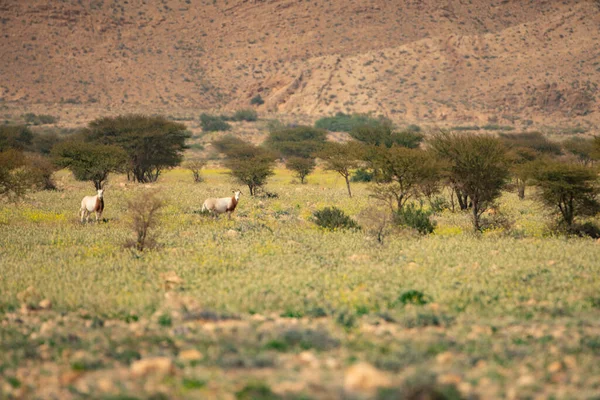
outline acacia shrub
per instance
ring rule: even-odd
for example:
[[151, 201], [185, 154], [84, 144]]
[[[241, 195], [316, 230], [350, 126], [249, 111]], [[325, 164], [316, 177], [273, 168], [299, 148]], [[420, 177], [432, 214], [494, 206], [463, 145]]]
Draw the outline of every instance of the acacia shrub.
[[208, 163], [204, 160], [197, 159], [195, 160], [190, 160], [184, 163], [184, 167], [190, 171], [191, 173], [192, 171], [193, 178], [195, 183], [199, 183], [203, 182], [203, 177], [201, 176], [201, 172], [202, 168]]
[[594, 216], [600, 209], [598, 198], [599, 193], [597, 172], [593, 169], [580, 165], [551, 160], [543, 160], [537, 163], [533, 177], [536, 185], [539, 189], [539, 195], [542, 202], [559, 217], [560, 221], [568, 228], [572, 228], [577, 217]]
[[292, 157], [313, 158], [314, 154], [323, 148], [327, 140], [327, 132], [322, 129], [313, 128], [309, 126], [297, 126], [293, 127], [275, 127], [269, 133], [265, 141], [265, 146], [279, 153], [281, 157]]
[[292, 127], [278, 126], [274, 125], [265, 141], [265, 146], [278, 153], [281, 158], [285, 159], [286, 167], [294, 172], [303, 184], [306, 177], [315, 169], [316, 164], [314, 154], [323, 148], [326, 142], [327, 137], [327, 133], [324, 129], [319, 129], [308, 126], [298, 126]]
[[165, 205], [165, 201], [161, 199], [154, 193], [149, 194], [143, 193], [132, 200], [128, 202], [128, 215], [130, 219], [131, 226], [134, 232], [135, 239], [125, 241], [125, 247], [130, 248], [134, 248], [139, 251], [143, 251], [157, 247], [157, 241], [156, 243], [157, 233], [154, 229], [158, 227], [160, 220], [160, 211]]
[[29, 149], [32, 144], [34, 136], [33, 132], [28, 127], [20, 125], [0, 125], [0, 151], [4, 151], [8, 149], [25, 150]]
[[524, 132], [520, 133], [500, 133], [499, 137], [507, 148], [527, 148], [532, 149], [542, 154], [553, 156], [557, 156], [562, 154], [562, 150], [560, 144], [550, 140], [540, 132]]
[[48, 157], [33, 153], [28, 153], [26, 156], [27, 167], [30, 179], [34, 187], [41, 190], [55, 190], [56, 186], [52, 178], [52, 176], [56, 169], [54, 165]]
[[274, 174], [275, 161], [277, 156], [270, 150], [260, 146], [255, 146], [230, 135], [212, 143], [217, 150], [225, 154], [225, 159], [224, 164], [230, 170], [230, 174], [236, 178], [241, 183], [245, 184], [249, 189], [250, 195], [254, 196], [257, 190], [265, 184], [268, 177]]
[[121, 147], [114, 145], [107, 145], [76, 140], [72, 140], [62, 142], [54, 146], [52, 150], [52, 155], [54, 162], [58, 167], [69, 169], [77, 180], [82, 181], [92, 181], [96, 190], [102, 188], [110, 173], [115, 172], [123, 172], [127, 167], [128, 158], [126, 153]]
[[570, 154], [574, 156], [576, 160], [587, 166], [594, 161], [594, 139], [585, 138], [579, 137], [572, 137], [562, 142], [562, 145], [566, 153]]
[[303, 185], [305, 182], [305, 180], [308, 175], [313, 172], [316, 166], [316, 162], [314, 158], [293, 157], [289, 157], [286, 161], [285, 167], [295, 172], [297, 177]]
[[360, 125], [351, 130], [350, 134], [354, 139], [369, 145], [388, 147], [389, 148], [395, 145], [410, 148], [418, 148], [425, 137], [419, 132], [421, 131], [414, 128], [399, 131], [395, 129], [391, 122], [387, 121], [374, 125]]
[[55, 168], [48, 159], [38, 154], [29, 153], [25, 153], [15, 149], [10, 149], [0, 152], [0, 196], [16, 201], [25, 195], [28, 190], [49, 190], [57, 188], [51, 178]]
[[94, 120], [83, 133], [84, 141], [93, 142], [121, 147], [127, 154], [128, 177], [141, 183], [156, 182], [162, 171], [179, 165], [183, 158], [183, 151], [187, 148], [185, 141], [191, 136], [183, 124], [172, 122], [161, 116], [147, 116], [136, 114], [130, 114], [114, 117], [107, 117]]
[[[500, 139], [486, 135], [477, 135], [470, 133], [457, 133], [441, 132], [430, 139], [429, 144], [438, 157], [446, 162], [446, 175], [454, 189], [463, 197], [463, 202], [468, 198], [471, 203], [473, 228], [477, 231], [481, 231], [481, 216], [494, 202], [500, 195], [502, 189], [505, 185], [509, 176], [509, 159], [507, 150]], [[462, 208], [467, 206], [461, 203]]]
[[350, 184], [350, 178], [352, 171], [360, 166], [360, 161], [364, 156], [364, 145], [361, 144], [354, 141], [344, 143], [330, 142], [326, 143], [322, 149], [316, 153], [317, 158], [322, 159], [324, 169], [336, 172], [342, 176], [345, 180], [349, 197], [352, 197], [352, 194]]
[[0, 196], [6, 197], [12, 200], [16, 200], [23, 196], [30, 185], [27, 172], [23, 167], [26, 163], [25, 156], [21, 151], [14, 149], [7, 149], [0, 152]]
[[392, 148], [373, 146], [367, 148], [365, 157], [374, 174], [375, 183], [371, 189], [373, 193], [372, 196], [388, 204], [392, 210], [400, 210], [412, 198], [420, 197], [423, 193], [432, 198], [436, 191], [436, 182], [441, 179], [440, 165], [432, 153], [417, 149], [412, 149], [394, 145]]

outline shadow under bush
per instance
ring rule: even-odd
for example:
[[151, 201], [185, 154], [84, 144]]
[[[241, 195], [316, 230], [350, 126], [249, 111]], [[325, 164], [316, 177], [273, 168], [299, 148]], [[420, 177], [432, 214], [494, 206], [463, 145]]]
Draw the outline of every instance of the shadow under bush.
[[591, 222], [586, 222], [582, 224], [573, 224], [571, 227], [567, 228], [567, 233], [581, 237], [589, 237], [595, 239], [600, 238], [600, 228], [595, 224]]

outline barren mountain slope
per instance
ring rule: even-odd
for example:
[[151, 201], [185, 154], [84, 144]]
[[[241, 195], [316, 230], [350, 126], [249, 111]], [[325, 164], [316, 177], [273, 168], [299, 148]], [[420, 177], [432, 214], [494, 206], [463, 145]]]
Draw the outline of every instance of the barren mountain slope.
[[600, 9], [597, 1], [527, 1], [405, 0], [401, 1], [183, 0], [76, 1], [0, 0], [0, 99], [6, 106], [57, 103], [79, 104], [97, 109], [175, 112], [182, 109], [248, 106], [251, 97], [260, 94], [266, 101], [261, 110], [318, 116], [338, 111], [383, 113], [397, 120], [438, 122], [487, 121], [497, 117], [499, 122], [531, 120], [542, 123], [593, 123], [598, 121], [597, 85], [600, 78]]

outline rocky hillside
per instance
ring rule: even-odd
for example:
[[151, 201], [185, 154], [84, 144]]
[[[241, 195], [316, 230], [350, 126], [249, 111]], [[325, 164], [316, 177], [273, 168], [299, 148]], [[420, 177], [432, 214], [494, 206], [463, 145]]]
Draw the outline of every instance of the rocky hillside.
[[591, 126], [600, 121], [600, 5], [599, 1], [507, 0], [498, 1], [434, 0], [314, 0], [90, 0], [0, 0], [0, 107], [44, 108], [58, 105], [114, 112], [125, 110], [171, 113], [188, 110], [248, 107], [252, 97], [260, 95], [266, 102], [258, 107], [259, 111], [318, 116], [339, 112], [375, 112], [399, 121], [462, 125], [487, 123], [512, 124], [518, 127], [534, 123]]

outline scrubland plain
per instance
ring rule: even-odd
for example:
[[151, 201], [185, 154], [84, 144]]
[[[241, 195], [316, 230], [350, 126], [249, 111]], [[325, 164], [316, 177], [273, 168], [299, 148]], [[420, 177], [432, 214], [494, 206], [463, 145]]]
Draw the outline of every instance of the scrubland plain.
[[[353, 184], [354, 198], [348, 199], [342, 177], [320, 171], [308, 177], [308, 184], [298, 185], [288, 171], [279, 168], [265, 189], [278, 194], [278, 198], [257, 197], [243, 196], [231, 220], [200, 215], [200, 209], [205, 197], [225, 196], [238, 186], [224, 170], [209, 167], [203, 171], [204, 183], [194, 183], [190, 172], [175, 168], [153, 185], [129, 184], [124, 176], [113, 176], [105, 193], [106, 208], [103, 223], [80, 225], [77, 213], [82, 196], [93, 193], [90, 183], [77, 182], [64, 170], [56, 174], [59, 191], [33, 193], [22, 205], [0, 204], [0, 398], [202, 398], [243, 399], [410, 398], [434, 390], [446, 398], [594, 398], [600, 394], [600, 244], [594, 240], [556, 236], [547, 228], [552, 219], [532, 199], [520, 201], [514, 193], [504, 193], [490, 227], [480, 235], [473, 235], [468, 213], [444, 211], [435, 217], [437, 224], [434, 234], [425, 237], [404, 231], [389, 232], [382, 245], [367, 231], [325, 231], [310, 221], [313, 211], [334, 204], [360, 222], [366, 208], [375, 207], [365, 184]], [[166, 201], [157, 235], [158, 249], [138, 253], [122, 246], [133, 235], [127, 215], [127, 201], [141, 193], [156, 193]]]

